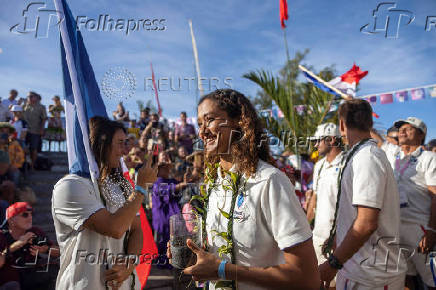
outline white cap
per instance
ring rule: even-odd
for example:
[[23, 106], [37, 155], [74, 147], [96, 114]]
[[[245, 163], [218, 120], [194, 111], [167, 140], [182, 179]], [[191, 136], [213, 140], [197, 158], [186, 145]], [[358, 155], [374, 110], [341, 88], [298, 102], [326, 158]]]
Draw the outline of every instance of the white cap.
[[400, 128], [402, 125], [406, 123], [411, 125], [416, 128], [419, 129], [426, 135], [427, 131], [427, 129], [426, 125], [422, 120], [415, 117], [408, 117], [407, 119], [403, 120], [399, 120], [394, 123], [394, 125], [396, 128]]
[[334, 137], [339, 137], [341, 136], [337, 125], [333, 123], [325, 123], [318, 126], [314, 136], [310, 138], [313, 140], [320, 139], [320, 138], [329, 136]]
[[13, 112], [22, 112], [22, 107], [19, 105], [13, 105], [10, 111]]

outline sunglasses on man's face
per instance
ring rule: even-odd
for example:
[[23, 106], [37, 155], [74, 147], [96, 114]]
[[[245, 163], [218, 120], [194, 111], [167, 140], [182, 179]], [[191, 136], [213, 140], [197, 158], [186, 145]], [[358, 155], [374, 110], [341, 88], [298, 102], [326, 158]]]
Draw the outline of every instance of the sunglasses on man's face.
[[25, 213], [21, 213], [20, 216], [24, 218], [29, 218], [27, 217], [32, 216], [32, 212], [23, 212]]

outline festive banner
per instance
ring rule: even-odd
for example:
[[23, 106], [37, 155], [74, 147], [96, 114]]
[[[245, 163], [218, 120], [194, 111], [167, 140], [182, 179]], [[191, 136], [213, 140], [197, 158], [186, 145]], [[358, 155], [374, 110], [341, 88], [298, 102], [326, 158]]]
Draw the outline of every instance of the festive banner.
[[372, 105], [376, 104], [378, 97], [380, 100], [380, 104], [388, 104], [396, 102], [406, 102], [410, 100], [414, 101], [421, 100], [426, 98], [436, 98], [436, 84], [420, 87], [407, 89], [371, 95], [357, 97], [366, 100]]

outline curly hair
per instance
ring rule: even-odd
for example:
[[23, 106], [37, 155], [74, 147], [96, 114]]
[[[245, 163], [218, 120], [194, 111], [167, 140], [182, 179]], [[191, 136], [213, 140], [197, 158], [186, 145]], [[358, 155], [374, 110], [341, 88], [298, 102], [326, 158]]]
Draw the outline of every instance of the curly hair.
[[[276, 166], [270, 154], [265, 130], [262, 121], [258, 116], [256, 110], [247, 97], [235, 90], [229, 89], [219, 89], [202, 97], [199, 102], [198, 106], [206, 100], [210, 100], [215, 102], [221, 110], [225, 111], [230, 118], [238, 121], [239, 129], [241, 133], [241, 138], [231, 144], [231, 149], [232, 163], [237, 164], [238, 170], [248, 176], [254, 175], [257, 169], [259, 159]], [[205, 163], [214, 164], [219, 161], [219, 156], [205, 156]]]

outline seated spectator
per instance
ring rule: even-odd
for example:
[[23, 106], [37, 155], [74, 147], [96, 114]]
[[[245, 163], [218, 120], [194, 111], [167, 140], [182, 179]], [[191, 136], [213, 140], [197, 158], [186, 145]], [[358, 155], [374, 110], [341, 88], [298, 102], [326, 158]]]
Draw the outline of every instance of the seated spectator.
[[13, 105], [11, 109], [12, 114], [13, 112], [13, 117], [10, 123], [14, 126], [15, 130], [14, 138], [15, 138], [24, 150], [26, 147], [25, 143], [27, 130], [27, 123], [24, 119], [22, 114], [23, 110], [21, 106], [19, 105]]
[[[3, 265], [1, 265], [0, 278], [0, 287], [13, 287], [8, 289], [20, 289], [24, 290], [29, 289], [55, 289], [56, 278], [59, 267], [55, 260], [59, 255], [59, 250], [48, 238], [46, 234], [41, 230], [32, 226], [32, 208], [28, 203], [22, 202], [17, 202], [8, 207], [6, 211], [6, 221], [2, 228], [0, 235], [0, 249], [3, 259]], [[48, 269], [48, 271], [43, 270]]]
[[113, 111], [113, 116], [114, 120], [119, 121], [125, 122], [129, 121], [129, 114], [125, 109], [122, 102], [120, 102], [117, 106], [117, 110], [115, 111]]
[[0, 150], [0, 184], [4, 181], [8, 180], [10, 181], [14, 181], [14, 177], [12, 173], [11, 174], [10, 165], [9, 155], [6, 151]]
[[195, 129], [193, 125], [187, 123], [187, 117], [186, 112], [181, 112], [180, 117], [181, 121], [180, 125], [176, 127], [175, 134], [175, 141], [181, 146], [185, 147], [187, 154], [191, 154], [193, 150], [193, 141], [196, 137], [196, 134]]
[[25, 161], [25, 154], [23, 149], [20, 145], [17, 140], [13, 139], [12, 135], [13, 135], [15, 130], [13, 126], [6, 122], [0, 122], [0, 150], [3, 150], [9, 152], [10, 167], [10, 171], [13, 177], [13, 180], [16, 185], [18, 185], [20, 176], [20, 169], [22, 168]]

